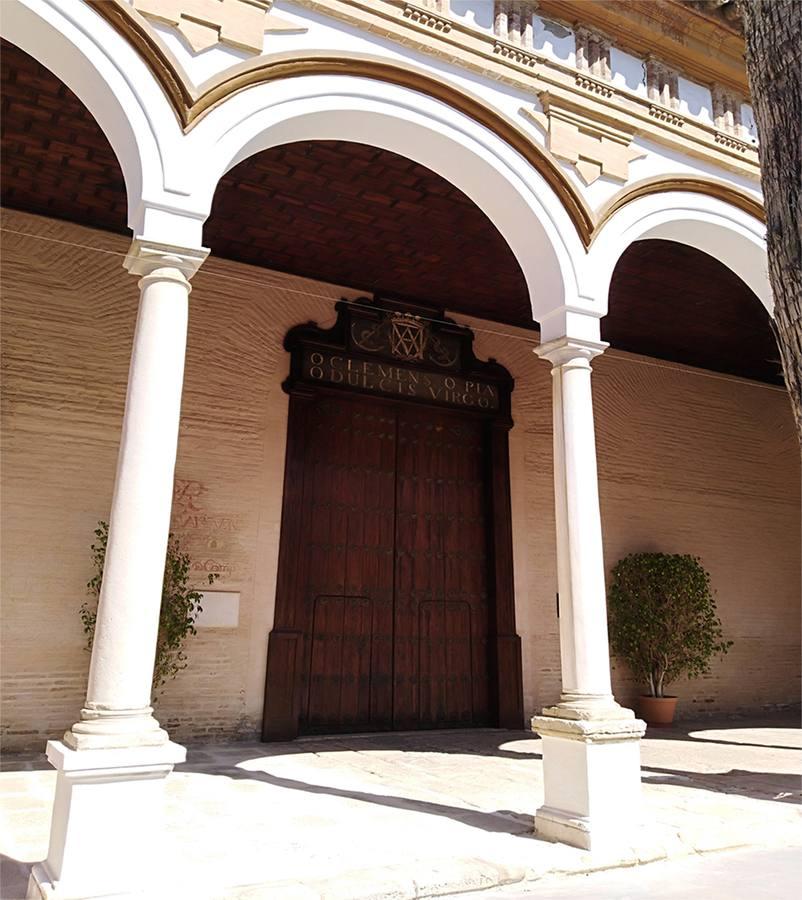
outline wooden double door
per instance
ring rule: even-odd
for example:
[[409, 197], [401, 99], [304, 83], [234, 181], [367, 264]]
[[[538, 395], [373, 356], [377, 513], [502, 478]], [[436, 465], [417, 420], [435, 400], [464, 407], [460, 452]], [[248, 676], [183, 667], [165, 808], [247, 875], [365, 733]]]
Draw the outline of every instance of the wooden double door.
[[[280, 568], [277, 617], [286, 627], [273, 630], [267, 689], [294, 696], [297, 731], [308, 733], [496, 725], [497, 713], [493, 697], [493, 586], [490, 571], [492, 551], [489, 497], [488, 421], [446, 409], [331, 392], [291, 403], [287, 474], [290, 497], [286, 495]], [[267, 697], [266, 716], [276, 722], [282, 697]], [[286, 684], [277, 667], [286, 668]]]
[[329, 397], [316, 402], [305, 453], [306, 487], [303, 500], [302, 577], [301, 590], [309, 626], [300, 725], [302, 731], [400, 729], [480, 725], [489, 722], [488, 658], [489, 610], [485, 440], [482, 423], [453, 413], [411, 404]]

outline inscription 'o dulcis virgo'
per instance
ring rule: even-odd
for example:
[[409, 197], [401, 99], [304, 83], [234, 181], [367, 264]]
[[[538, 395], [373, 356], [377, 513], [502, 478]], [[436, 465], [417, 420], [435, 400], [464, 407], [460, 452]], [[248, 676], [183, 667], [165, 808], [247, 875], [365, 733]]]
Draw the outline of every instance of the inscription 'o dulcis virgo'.
[[498, 409], [499, 403], [498, 389], [495, 385], [476, 379], [468, 379], [459, 375], [447, 375], [437, 372], [425, 372], [386, 362], [353, 359], [343, 354], [326, 350], [308, 351], [304, 356], [302, 376], [310, 381], [360, 389], [398, 397], [414, 397], [449, 405], [490, 411]]

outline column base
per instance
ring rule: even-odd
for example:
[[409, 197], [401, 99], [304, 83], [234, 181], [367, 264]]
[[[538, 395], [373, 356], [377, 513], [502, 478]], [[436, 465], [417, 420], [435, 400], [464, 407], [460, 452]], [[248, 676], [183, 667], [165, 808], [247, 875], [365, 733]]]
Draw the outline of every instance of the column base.
[[100, 706], [87, 704], [81, 711], [81, 718], [63, 737], [63, 743], [69, 748], [75, 750], [101, 750], [114, 748], [153, 747], [163, 746], [169, 742], [169, 736], [152, 714], [154, 709], [150, 706], [136, 709], [110, 709]]
[[95, 750], [74, 750], [57, 741], [47, 743], [47, 758], [58, 771], [47, 860], [35, 865], [30, 878], [27, 897], [37, 900], [69, 900], [76, 898], [170, 895], [164, 879], [164, 781], [175, 765], [186, 760], [186, 749], [172, 742], [156, 747], [142, 747]]
[[535, 832], [537, 836], [588, 850], [607, 850], [630, 845], [634, 833], [641, 825], [640, 742], [646, 728], [645, 723], [635, 718], [633, 712], [618, 707], [622, 716], [597, 720], [553, 715], [550, 708], [532, 719], [532, 729], [543, 738], [544, 803], [535, 814]]
[[616, 702], [611, 694], [588, 694], [576, 692], [564, 692], [561, 696], [559, 703], [554, 706], [545, 708], [542, 712], [543, 716], [574, 720], [603, 721], [634, 719], [634, 712], [621, 706]]

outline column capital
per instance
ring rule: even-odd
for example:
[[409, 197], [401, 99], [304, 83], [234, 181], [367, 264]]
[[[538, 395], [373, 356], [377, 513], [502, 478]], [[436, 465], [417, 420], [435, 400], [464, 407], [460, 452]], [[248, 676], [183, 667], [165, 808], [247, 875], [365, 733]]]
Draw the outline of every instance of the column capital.
[[564, 336], [540, 345], [534, 348], [534, 352], [540, 357], [549, 360], [555, 368], [571, 362], [580, 361], [588, 362], [595, 357], [601, 354], [609, 346], [607, 342]]
[[123, 265], [130, 274], [146, 277], [159, 268], [170, 268], [177, 269], [187, 281], [191, 279], [209, 254], [208, 248], [185, 247], [149, 240], [142, 237], [135, 237], [125, 258]]

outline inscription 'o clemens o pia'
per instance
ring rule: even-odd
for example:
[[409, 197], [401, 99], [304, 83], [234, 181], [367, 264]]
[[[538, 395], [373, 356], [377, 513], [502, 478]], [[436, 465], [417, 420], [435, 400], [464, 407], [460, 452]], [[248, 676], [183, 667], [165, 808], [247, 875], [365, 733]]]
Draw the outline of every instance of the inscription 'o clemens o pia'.
[[490, 410], [498, 410], [498, 392], [496, 386], [483, 381], [466, 379], [461, 376], [414, 370], [390, 363], [354, 359], [336, 352], [312, 351], [304, 355], [303, 377], [311, 380], [403, 397], [415, 397], [456, 406]]

